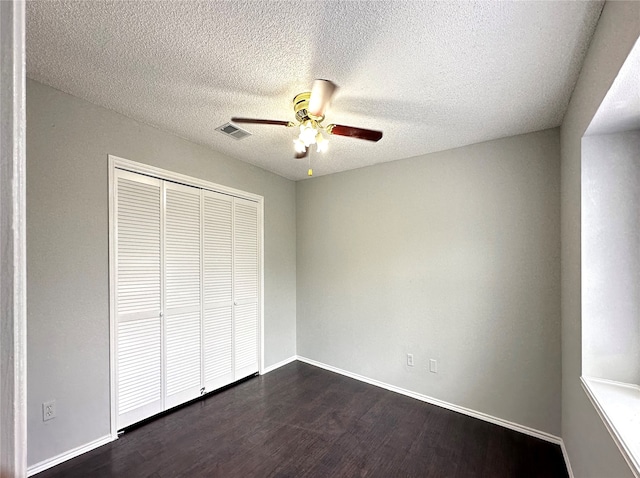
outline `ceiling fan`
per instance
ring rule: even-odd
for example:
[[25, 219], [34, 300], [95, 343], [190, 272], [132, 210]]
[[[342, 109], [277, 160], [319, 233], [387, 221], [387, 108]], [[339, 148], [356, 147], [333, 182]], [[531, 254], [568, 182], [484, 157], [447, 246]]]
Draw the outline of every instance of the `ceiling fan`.
[[299, 136], [293, 141], [296, 153], [296, 158], [303, 158], [308, 155], [310, 146], [316, 143], [318, 153], [327, 149], [328, 140], [322, 135], [322, 131], [330, 135], [344, 136], [376, 142], [382, 138], [383, 133], [379, 131], [335, 124], [329, 124], [325, 126], [322, 123], [325, 118], [325, 112], [338, 86], [329, 80], [315, 79], [311, 91], [298, 94], [293, 98], [293, 105], [296, 122], [276, 120], [259, 119], [236, 117], [231, 118], [231, 122], [240, 123], [274, 125], [290, 127], [298, 126], [300, 130]]

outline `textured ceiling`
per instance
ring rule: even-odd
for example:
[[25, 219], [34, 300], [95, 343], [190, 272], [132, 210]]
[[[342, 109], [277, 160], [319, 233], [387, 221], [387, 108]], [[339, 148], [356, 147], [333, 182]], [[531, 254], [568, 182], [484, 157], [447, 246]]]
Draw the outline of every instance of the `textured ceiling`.
[[444, 2], [378, 1], [257, 1], [115, 2], [49, 1], [27, 2], [27, 75], [36, 80], [291, 179], [306, 178], [307, 160], [293, 160], [294, 130], [278, 126], [246, 125], [253, 136], [238, 141], [214, 130], [234, 116], [293, 120], [291, 101], [295, 94], [309, 89], [314, 78], [327, 78], [341, 86], [327, 114], [327, 122], [384, 130], [384, 138], [377, 143], [332, 136], [328, 153], [311, 155], [315, 176], [371, 165], [560, 125], [603, 4], [599, 2]]
[[595, 115], [585, 134], [590, 135], [615, 133], [640, 129], [640, 38], [631, 51]]

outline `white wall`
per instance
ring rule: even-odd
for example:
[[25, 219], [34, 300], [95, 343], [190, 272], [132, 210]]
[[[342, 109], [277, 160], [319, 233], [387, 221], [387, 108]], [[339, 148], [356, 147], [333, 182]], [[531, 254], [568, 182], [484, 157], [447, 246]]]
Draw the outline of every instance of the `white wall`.
[[[560, 435], [560, 286], [559, 131], [554, 129], [489, 142], [313, 179], [297, 183], [297, 322], [298, 354], [303, 356], [400, 387], [556, 435]], [[438, 359], [438, 374], [428, 373], [428, 359]], [[406, 353], [415, 355], [415, 367], [406, 366]]]
[[640, 130], [621, 133], [592, 136], [585, 136], [582, 141], [582, 310], [583, 375], [630, 383], [640, 384], [640, 280]]
[[[109, 434], [108, 199], [108, 153], [265, 196], [265, 365], [268, 366], [296, 354], [295, 243], [295, 184], [286, 179], [145, 125], [33, 81], [27, 83], [27, 212], [28, 298], [28, 461], [31, 465]], [[42, 401], [57, 400], [57, 418], [42, 422]]]
[[562, 182], [561, 192], [562, 233], [562, 434], [575, 475], [580, 478], [629, 477], [633, 475], [586, 395], [580, 384], [582, 358], [581, 297], [581, 139], [632, 47], [640, 34], [640, 2], [607, 2], [604, 7], [561, 128]]

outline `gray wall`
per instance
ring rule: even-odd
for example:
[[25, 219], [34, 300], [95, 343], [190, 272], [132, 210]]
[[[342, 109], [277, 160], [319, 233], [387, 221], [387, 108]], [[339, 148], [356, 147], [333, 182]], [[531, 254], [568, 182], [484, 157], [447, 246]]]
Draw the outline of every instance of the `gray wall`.
[[[556, 435], [560, 434], [561, 351], [560, 346], [560, 157], [558, 128], [479, 144], [304, 181], [297, 183], [297, 346], [300, 355], [359, 374]], [[438, 359], [438, 374], [428, 373], [429, 358]], [[406, 353], [415, 355], [415, 367], [406, 366]]]
[[633, 475], [586, 395], [580, 384], [581, 366], [581, 226], [581, 139], [632, 47], [640, 34], [640, 2], [606, 2], [561, 128], [562, 185], [561, 189], [562, 233], [562, 434], [576, 478], [629, 477]]
[[640, 222], [637, 215], [640, 210], [640, 131], [631, 131], [622, 133], [583, 137], [582, 144], [582, 310], [583, 375], [630, 383], [640, 383], [640, 278]]
[[[295, 184], [286, 179], [145, 125], [33, 81], [27, 83], [27, 222], [28, 288], [28, 461], [31, 465], [109, 434], [108, 199], [107, 155], [111, 154], [261, 195], [265, 197], [265, 366], [270, 365], [296, 354]], [[57, 400], [57, 418], [42, 422], [42, 401]]]

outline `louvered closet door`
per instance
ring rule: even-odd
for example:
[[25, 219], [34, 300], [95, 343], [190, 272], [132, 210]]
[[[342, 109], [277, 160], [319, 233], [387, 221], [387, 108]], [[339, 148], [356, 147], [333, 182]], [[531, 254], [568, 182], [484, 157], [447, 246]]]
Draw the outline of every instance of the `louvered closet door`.
[[167, 409], [199, 396], [202, 385], [201, 354], [201, 189], [165, 182], [165, 241], [164, 245], [165, 263], [165, 384], [165, 408]]
[[258, 371], [258, 342], [259, 292], [259, 271], [258, 204], [251, 201], [234, 198], [234, 252], [233, 256], [234, 268], [233, 280], [234, 298], [234, 358], [235, 380], [248, 376]]
[[162, 371], [161, 312], [161, 181], [125, 171], [115, 170], [115, 209], [115, 284], [117, 408], [117, 428], [120, 429], [162, 411]]
[[203, 352], [205, 388], [207, 392], [217, 389], [234, 381], [233, 354], [233, 295], [232, 271], [233, 263], [233, 238], [232, 233], [233, 197], [208, 191], [203, 191], [204, 201], [203, 243], [204, 287], [203, 341], [204, 353]]

